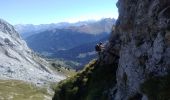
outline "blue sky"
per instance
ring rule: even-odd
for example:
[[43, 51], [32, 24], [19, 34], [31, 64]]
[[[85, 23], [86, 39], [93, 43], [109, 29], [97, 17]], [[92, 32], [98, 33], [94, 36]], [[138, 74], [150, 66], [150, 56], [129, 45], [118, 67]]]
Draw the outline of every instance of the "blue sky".
[[117, 18], [118, 15], [117, 10], [116, 4], [117, 0], [1, 0], [0, 7], [0, 18], [1, 18], [9, 22], [14, 25], [15, 24], [46, 24], [50, 23], [67, 22], [74, 22], [86, 20], [96, 19], [111, 17]]

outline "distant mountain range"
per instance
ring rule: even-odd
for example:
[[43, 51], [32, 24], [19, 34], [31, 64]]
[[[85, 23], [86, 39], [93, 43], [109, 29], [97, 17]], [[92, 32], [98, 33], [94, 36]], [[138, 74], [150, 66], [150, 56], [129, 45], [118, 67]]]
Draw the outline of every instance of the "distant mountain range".
[[39, 53], [48, 57], [57, 58], [61, 58], [65, 60], [69, 60], [78, 62], [81, 66], [82, 65], [86, 63], [92, 59], [96, 58], [96, 54], [94, 50], [94, 45], [100, 41], [106, 42], [105, 41], [107, 40], [115, 22], [115, 19], [107, 18], [96, 21], [88, 21], [73, 23], [74, 24], [68, 23], [51, 24], [43, 25], [16, 25], [15, 27], [21, 34], [26, 41], [29, 47], [33, 49], [35, 51]]
[[85, 23], [85, 22], [81, 24], [78, 26], [73, 25], [73, 26], [66, 27], [63, 29], [69, 29], [79, 32], [90, 34], [97, 34], [106, 33], [110, 33], [111, 29], [113, 25], [114, 23], [115, 25], [115, 19], [107, 18], [94, 22], [89, 23]]
[[35, 34], [27, 38], [26, 39], [28, 45], [35, 51], [42, 53], [46, 52], [51, 53], [55, 53], [61, 50], [67, 50], [78, 46], [84, 44], [89, 43], [94, 41], [98, 41], [104, 37], [108, 35], [108, 33], [104, 33], [98, 34], [96, 35], [83, 33], [71, 30], [72, 29], [54, 29], [52, 30], [46, 31]]
[[[49, 30], [56, 29], [54, 28], [61, 29], [72, 29], [82, 31], [82, 29], [85, 30], [89, 29], [88, 30], [96, 28], [94, 27], [98, 27], [97, 29], [99, 30], [100, 27], [100, 31], [101, 29], [108, 30], [107, 27], [111, 28], [110, 27], [110, 25], [111, 25], [115, 24], [116, 20], [113, 18], [106, 18], [96, 21], [94, 20], [82, 21], [74, 23], [63, 22], [59, 23], [43, 24], [38, 25], [28, 24], [19, 24], [14, 26], [18, 33], [19, 32], [23, 38], [29, 37], [30, 36], [34, 34], [37, 34], [44, 31]], [[93, 32], [91, 31], [92, 32], [88, 32], [88, 33], [95, 34], [96, 32], [91, 33]], [[104, 23], [104, 27], [102, 27], [103, 25]], [[85, 32], [87, 32], [86, 30]], [[110, 32], [110, 29], [109, 30]]]

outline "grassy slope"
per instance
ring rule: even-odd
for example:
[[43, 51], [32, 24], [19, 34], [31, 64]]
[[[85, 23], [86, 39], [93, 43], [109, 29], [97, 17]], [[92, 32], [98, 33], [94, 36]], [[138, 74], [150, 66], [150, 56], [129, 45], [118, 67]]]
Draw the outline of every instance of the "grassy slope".
[[116, 69], [117, 69], [116, 65], [113, 64], [109, 65], [104, 65], [102, 66], [97, 63], [97, 61], [93, 61], [86, 65], [85, 69], [74, 76], [59, 83], [56, 88], [55, 90], [55, 94], [53, 98], [53, 100], [106, 100], [109, 98], [108, 93], [109, 89], [115, 85], [116, 83], [116, 79], [114, 75], [116, 74]]
[[72, 69], [69, 67], [63, 62], [61, 64], [58, 62], [62, 62], [60, 61], [56, 62], [58, 61], [49, 61], [51, 66], [48, 67], [53, 70], [53, 71], [64, 75], [68, 77], [73, 76], [77, 73], [76, 72], [74, 69]]
[[50, 100], [51, 96], [50, 98], [50, 94], [47, 93], [47, 89], [43, 88], [45, 89], [41, 89], [36, 87], [32, 85], [22, 81], [12, 80], [0, 80], [0, 100]]

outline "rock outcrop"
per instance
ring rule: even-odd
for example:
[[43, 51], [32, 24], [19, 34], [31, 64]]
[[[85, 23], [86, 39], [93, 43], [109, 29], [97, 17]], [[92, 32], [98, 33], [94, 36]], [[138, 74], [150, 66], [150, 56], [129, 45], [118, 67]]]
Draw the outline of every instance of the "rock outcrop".
[[1, 19], [0, 22], [0, 79], [12, 79], [23, 80], [35, 83], [36, 84], [44, 84], [48, 81], [53, 81], [51, 82], [63, 80], [64, 78], [65, 77], [59, 74], [57, 75], [47, 67], [49, 66], [48, 62], [41, 58], [35, 55], [27, 46], [25, 42], [25, 41], [22, 40], [19, 35], [15, 30], [13, 26]]
[[[161, 97], [161, 99], [153, 95], [152, 96], [144, 92], [148, 89], [143, 90], [143, 85], [148, 81], [153, 78], [159, 77], [163, 77], [167, 76], [169, 71], [170, 65], [170, 12], [170, 0], [119, 0], [117, 4], [119, 11], [119, 17], [117, 21], [115, 30], [112, 34], [109, 47], [108, 46], [108, 51], [115, 53], [118, 57], [118, 67], [116, 76], [117, 78], [117, 86], [112, 90], [117, 90], [113, 96], [113, 100], [169, 100], [165, 97]], [[108, 55], [105, 59], [108, 64], [108, 60], [114, 62], [112, 55]], [[153, 87], [158, 89], [159, 87]], [[156, 82], [152, 84], [157, 84]], [[162, 94], [156, 94], [161, 95]], [[170, 80], [165, 80], [168, 81]]]

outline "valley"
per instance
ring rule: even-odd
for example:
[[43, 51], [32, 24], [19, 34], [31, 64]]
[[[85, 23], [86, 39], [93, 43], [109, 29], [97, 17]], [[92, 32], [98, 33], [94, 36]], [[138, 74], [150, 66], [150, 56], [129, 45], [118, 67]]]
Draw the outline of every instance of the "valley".
[[[94, 48], [97, 43], [101, 42], [106, 43], [109, 37], [112, 28], [115, 23], [115, 19], [107, 18], [106, 18], [96, 21], [86, 21], [74, 23], [60, 24], [62, 23], [55, 24], [39, 25], [33, 26], [35, 25], [18, 25], [21, 26], [15, 25], [16, 30], [20, 31], [21, 32], [21, 36], [24, 38], [27, 43], [29, 47], [39, 54], [45, 57], [50, 58], [63, 60], [72, 63], [72, 68], [76, 70], [79, 70], [83, 68], [83, 66], [91, 60], [96, 58], [97, 56]], [[31, 31], [30, 33], [28, 29], [32, 30]]]

